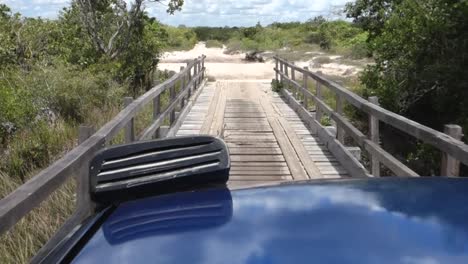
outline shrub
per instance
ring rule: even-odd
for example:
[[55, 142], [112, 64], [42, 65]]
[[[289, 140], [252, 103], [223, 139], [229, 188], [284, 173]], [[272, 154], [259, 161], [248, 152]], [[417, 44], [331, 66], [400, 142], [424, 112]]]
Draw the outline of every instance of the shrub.
[[283, 83], [278, 80], [274, 79], [272, 79], [271, 84], [272, 91], [277, 92], [277, 93], [281, 91], [282, 88], [283, 90]]
[[220, 42], [216, 40], [209, 40], [207, 41], [206, 42], [206, 47], [209, 48], [222, 48], [223, 46], [224, 45]]

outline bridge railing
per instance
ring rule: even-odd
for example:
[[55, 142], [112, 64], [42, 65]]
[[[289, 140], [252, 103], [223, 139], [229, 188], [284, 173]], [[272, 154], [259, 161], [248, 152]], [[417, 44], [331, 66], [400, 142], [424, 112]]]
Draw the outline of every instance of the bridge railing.
[[[443, 153], [441, 171], [442, 176], [458, 176], [459, 162], [468, 165], [468, 146], [460, 140], [462, 135], [460, 127], [455, 125], [447, 125], [445, 129], [446, 134], [423, 125], [380, 107], [376, 97], [370, 97], [368, 101], [340, 85], [308, 70], [307, 67], [301, 68], [275, 55], [275, 64], [276, 80], [284, 85], [283, 94], [290, 99], [302, 118], [309, 122], [314, 127], [321, 127], [321, 120], [324, 113], [330, 117], [336, 124], [336, 142], [344, 147], [345, 135], [350, 136], [360, 148], [364, 149], [369, 153], [371, 162], [371, 175], [380, 177], [380, 162], [397, 176], [419, 176], [419, 175], [382, 148], [379, 144], [379, 121], [410, 135], [417, 139], [438, 149]], [[346, 102], [369, 115], [369, 132], [367, 136], [352, 124], [344, 115], [344, 106]], [[327, 88], [334, 94], [336, 104], [334, 108], [330, 107], [325, 101], [323, 95], [323, 88]], [[316, 89], [315, 94], [309, 90], [307, 84], [310, 79], [316, 82]], [[308, 110], [308, 105], [312, 101], [315, 105], [315, 118]], [[296, 78], [296, 73], [302, 74], [302, 84]], [[318, 133], [320, 137], [324, 133]]]
[[[109, 144], [123, 129], [125, 142], [169, 136], [174, 135], [180, 125], [180, 117], [184, 116], [192, 105], [195, 97], [199, 95], [201, 89], [197, 90], [204, 78], [205, 72], [204, 62], [205, 56], [201, 56], [187, 63], [186, 67], [181, 67], [181, 71], [163, 83], [156, 86], [135, 100], [128, 97], [124, 98], [125, 108], [110, 121], [93, 134], [89, 127], [80, 127], [79, 145], [53, 164], [39, 173], [0, 201], [0, 235], [12, 228], [15, 224], [42, 202], [74, 175], [77, 177], [77, 200], [76, 211], [52, 240], [59, 240], [90, 213], [93, 206], [89, 198], [88, 176], [89, 162], [99, 150]], [[152, 123], [139, 136], [135, 136], [135, 116], [151, 103], [153, 107]], [[162, 110], [161, 94], [169, 91], [169, 101], [167, 106]]]

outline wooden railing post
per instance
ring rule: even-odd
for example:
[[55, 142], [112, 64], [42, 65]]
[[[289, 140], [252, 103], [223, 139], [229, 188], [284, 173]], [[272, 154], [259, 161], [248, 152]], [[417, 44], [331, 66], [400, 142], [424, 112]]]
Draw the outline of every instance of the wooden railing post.
[[[124, 132], [125, 143], [130, 143], [134, 141], [135, 140], [134, 127], [134, 118], [132, 118], [125, 127], [125, 134]], [[125, 97], [124, 100], [124, 107], [126, 107], [130, 105], [133, 101], [133, 98], [131, 97]]]
[[[441, 176], [445, 176], [454, 177], [459, 176], [460, 168], [460, 161], [457, 160], [453, 157], [444, 152], [442, 152], [441, 171]], [[460, 141], [463, 135], [461, 126], [450, 124], [444, 126], [444, 133]]]
[[[153, 99], [153, 121], [155, 121], [159, 116], [161, 112], [161, 109], [160, 94]], [[154, 136], [155, 138], [159, 138], [160, 136], [160, 131], [159, 129], [160, 128], [156, 129]]]
[[278, 58], [275, 57], [275, 76], [276, 82], [278, 85], [279, 79], [279, 73], [278, 75], [279, 67], [279, 62]]
[[[369, 117], [369, 130], [370, 140], [377, 144], [381, 143], [380, 142], [379, 127], [379, 119], [370, 114]], [[379, 177], [380, 175], [380, 164], [379, 160], [375, 157], [371, 155], [371, 174], [375, 177]], [[379, 106], [379, 102], [378, 97], [374, 96], [370, 97], [369, 98], [369, 102]]]
[[192, 78], [191, 70], [193, 69], [189, 68], [190, 61], [189, 63], [188, 61], [186, 66], [188, 67], [187, 74], [188, 74], [188, 78], [187, 82], [190, 82]]
[[196, 90], [198, 86], [198, 78], [196, 77], [198, 73], [198, 62], [199, 64], [198, 59], [194, 65], [194, 73], [193, 77], [197, 79], [194, 80], [194, 90]]
[[284, 68], [286, 77], [287, 77], [286, 82], [285, 82], [287, 87], [286, 89], [290, 91], [291, 91], [290, 89], [289, 80], [289, 76], [288, 65], [286, 64], [284, 64]]
[[[340, 95], [336, 93], [336, 112], [340, 115], [344, 117], [344, 103], [343, 99]], [[345, 143], [345, 132], [343, 128], [338, 124], [337, 125], [337, 137], [338, 141], [344, 145]]]
[[[320, 108], [320, 105], [316, 103], [315, 105], [316, 111], [315, 115], [316, 119], [319, 123], [321, 123], [322, 117], [322, 112]], [[316, 95], [318, 99], [322, 100], [324, 98], [322, 97], [321, 82], [320, 84], [317, 80], [316, 83]]]
[[[180, 92], [186, 91], [185, 90], [186, 88], [185, 75], [182, 75], [180, 81]], [[181, 109], [184, 108], [185, 104], [185, 102], [186, 98], [182, 98], [181, 103]], [[187, 98], [190, 98], [191, 94], [191, 93], [190, 89], [187, 94]], [[182, 66], [181, 66], [180, 68], [180, 72], [181, 72], [186, 68]]]
[[202, 76], [202, 80], [204, 80], [205, 76], [205, 63], [204, 65], [205, 61], [205, 55], [203, 54], [201, 58], [201, 66]]
[[[284, 73], [284, 65], [282, 61], [278, 62], [280, 63], [280, 72], [283, 73]], [[281, 83], [284, 87], [284, 78], [282, 74], [281, 73], [280, 78]]]
[[[174, 102], [176, 95], [175, 87], [176, 83], [170, 87], [170, 96], [169, 105], [173, 102]], [[175, 108], [170, 112], [169, 119], [170, 126], [172, 126], [175, 121], [176, 117], [176, 110]]]
[[[308, 67], [304, 67], [303, 80], [303, 88], [306, 90], [308, 90], [308, 76], [307, 72], [309, 69]], [[305, 91], [303, 89], [303, 105], [306, 110], [308, 110], [308, 98]]]
[[[296, 99], [296, 100], [300, 99], [298, 97], [298, 88], [296, 86], [292, 85], [289, 87], [291, 87], [293, 94], [293, 95]], [[296, 77], [295, 79], [295, 70], [292, 66], [291, 68], [291, 80], [294, 81], [295, 81]], [[292, 62], [293, 65], [296, 65], [294, 64], [296, 63]]]
[[[92, 204], [90, 199], [89, 190], [89, 171], [88, 164], [83, 164], [77, 172], [76, 177], [77, 184], [76, 195], [76, 210], [85, 210], [90, 212], [92, 208]], [[94, 134], [95, 130], [92, 126], [88, 126], [80, 125], [78, 133], [78, 143], [79, 145], [86, 141], [90, 137]]]

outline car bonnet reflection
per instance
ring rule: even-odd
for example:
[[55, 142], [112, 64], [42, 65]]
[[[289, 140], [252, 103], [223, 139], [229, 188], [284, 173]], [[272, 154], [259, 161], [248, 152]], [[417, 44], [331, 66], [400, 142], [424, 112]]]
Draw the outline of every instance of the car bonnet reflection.
[[[154, 199], [153, 208], [148, 210], [140, 203], [131, 204], [127, 207], [119, 208], [96, 234], [77, 258], [77, 262], [98, 262], [102, 261], [126, 263], [301, 263], [307, 262], [336, 263], [468, 263], [468, 234], [466, 226], [449, 221], [443, 210], [418, 210], [414, 199], [407, 195], [407, 204], [395, 210], [397, 199], [391, 199], [395, 192], [364, 184], [357, 186], [346, 185], [336, 186], [295, 186], [237, 191], [232, 194], [232, 203], [224, 194], [219, 196], [223, 205], [219, 207], [206, 207], [210, 202], [199, 197], [210, 193], [201, 192], [171, 202]], [[468, 207], [459, 201], [467, 201], [465, 197], [458, 201], [446, 201], [452, 206], [461, 206], [457, 216], [467, 220]], [[419, 199], [434, 199], [434, 193], [416, 190], [411, 194]], [[398, 193], [410, 185], [400, 186]], [[182, 204], [188, 201], [192, 204]]]

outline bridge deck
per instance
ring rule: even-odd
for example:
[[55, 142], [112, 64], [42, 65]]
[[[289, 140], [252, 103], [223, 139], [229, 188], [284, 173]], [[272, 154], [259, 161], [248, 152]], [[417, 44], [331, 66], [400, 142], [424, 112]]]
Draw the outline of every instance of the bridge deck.
[[240, 185], [248, 183], [259, 183], [306, 179], [313, 178], [329, 178], [346, 177], [347, 173], [315, 135], [310, 132], [297, 115], [277, 94], [271, 91], [269, 82], [263, 81], [218, 81], [206, 85], [178, 131], [176, 135], [208, 134], [222, 137], [228, 145], [232, 163], [230, 179], [230, 185]]

